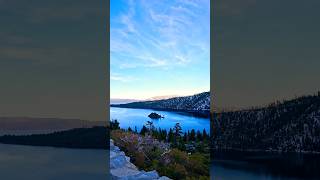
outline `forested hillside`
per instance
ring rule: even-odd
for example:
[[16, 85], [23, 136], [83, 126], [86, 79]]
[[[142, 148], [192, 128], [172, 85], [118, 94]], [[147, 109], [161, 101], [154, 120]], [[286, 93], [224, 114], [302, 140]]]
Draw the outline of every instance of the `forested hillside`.
[[297, 152], [306, 151], [320, 152], [320, 92], [316, 95], [306, 96], [287, 101], [274, 103], [264, 108], [252, 109], [218, 113], [214, 115], [214, 123], [212, 131], [214, 135], [213, 138], [213, 148], [217, 149], [258, 150], [286, 151], [293, 151]]
[[148, 101], [134, 102], [125, 104], [111, 105], [111, 106], [115, 107], [136, 108], [156, 109], [163, 110], [167, 110], [188, 111], [200, 111], [209, 112], [210, 108], [210, 92], [202, 92], [204, 93], [196, 94], [191, 96], [179, 97], [171, 98], [162, 100]]

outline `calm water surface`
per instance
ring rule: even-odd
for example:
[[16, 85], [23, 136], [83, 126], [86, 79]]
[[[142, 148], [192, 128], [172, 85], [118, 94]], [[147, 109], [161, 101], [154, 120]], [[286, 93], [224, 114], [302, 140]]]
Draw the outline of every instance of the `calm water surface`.
[[7, 180], [19, 180], [23, 179], [38, 180], [69, 180], [73, 179], [80, 180], [89, 180], [87, 179], [103, 180], [107, 180], [107, 171], [108, 154], [106, 150], [93, 150], [71, 149], [62, 148], [42, 147], [11, 145], [0, 144], [0, 179]]
[[211, 173], [212, 179], [217, 180], [286, 180], [300, 180], [304, 179], [309, 180], [320, 180], [320, 154], [310, 154], [288, 153], [281, 153], [249, 152], [227, 152], [219, 153], [215, 153], [215, 157], [212, 163], [211, 168]]
[[[203, 131], [201, 130], [206, 129], [206, 132], [209, 133], [210, 127], [210, 119], [208, 118], [196, 117], [186, 113], [179, 113], [175, 112], [159, 111], [148, 109], [136, 109], [124, 108], [110, 107], [110, 113], [111, 119], [117, 119], [120, 123], [120, 127], [126, 129], [130, 127], [134, 130], [135, 126], [139, 132], [144, 124], [145, 125], [147, 121], [153, 121], [156, 128], [160, 128], [169, 130], [169, 129], [174, 127], [176, 123], [180, 123], [183, 131], [187, 131], [193, 129]], [[157, 120], [152, 120], [148, 116], [151, 112], [155, 112], [165, 117], [161, 119]]]

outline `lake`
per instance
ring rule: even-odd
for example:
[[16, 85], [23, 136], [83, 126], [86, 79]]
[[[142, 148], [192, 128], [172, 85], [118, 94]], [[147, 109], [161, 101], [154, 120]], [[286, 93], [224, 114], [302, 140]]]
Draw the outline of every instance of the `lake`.
[[[192, 116], [191, 114], [187, 113], [171, 112], [165, 111], [161, 111], [149, 109], [138, 109], [126, 108], [110, 107], [110, 114], [111, 120], [116, 119], [120, 122], [120, 127], [126, 129], [130, 127], [134, 130], [135, 126], [139, 132], [144, 124], [145, 125], [147, 121], [153, 121], [154, 127], [164, 129], [170, 130], [169, 129], [174, 127], [176, 123], [180, 123], [183, 131], [185, 132], [192, 129], [203, 131], [204, 128], [208, 134], [210, 131], [210, 119], [196, 116]], [[153, 120], [147, 116], [152, 112], [155, 112], [165, 117], [164, 119]]]
[[0, 179], [21, 180], [19, 179], [46, 180], [68, 180], [72, 179], [83, 180], [92, 179], [103, 180], [107, 179], [108, 165], [108, 154], [106, 150], [76, 149], [46, 147], [42, 147], [0, 144]]
[[289, 153], [278, 153], [256, 152], [215, 152], [211, 167], [211, 175], [212, 179], [217, 180], [238, 180], [236, 179], [255, 180], [257, 179], [262, 180], [283, 180], [320, 179], [320, 173], [319, 169], [320, 165], [320, 154], [311, 154]]

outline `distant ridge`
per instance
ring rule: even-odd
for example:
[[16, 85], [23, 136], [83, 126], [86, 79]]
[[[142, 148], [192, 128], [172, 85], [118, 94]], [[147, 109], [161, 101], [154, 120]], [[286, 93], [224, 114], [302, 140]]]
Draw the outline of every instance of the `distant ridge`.
[[0, 143], [7, 144], [29, 145], [34, 146], [42, 146], [61, 147], [65, 148], [98, 149], [108, 149], [107, 139], [109, 132], [106, 127], [102, 126], [95, 126], [97, 127], [85, 128], [78, 128], [46, 134], [21, 135], [8, 135], [0, 136]]
[[139, 101], [140, 100], [132, 99], [127, 99], [115, 98], [111, 98], [110, 100], [110, 104], [121, 104], [135, 102]]
[[153, 109], [158, 110], [177, 111], [181, 111], [197, 113], [209, 114], [210, 110], [210, 92], [205, 92], [201, 93], [189, 96], [177, 97], [166, 99], [159, 100], [145, 101], [135, 102], [123, 104], [113, 104], [110, 106], [114, 107], [133, 108], [138, 108]]
[[3, 132], [28, 132], [39, 131], [43, 132], [45, 131], [49, 132], [58, 131], [76, 128], [88, 128], [96, 126], [105, 126], [107, 122], [99, 121], [92, 121], [76, 119], [51, 118], [46, 118], [24, 117], [0, 117], [0, 131]]
[[162, 100], [168, 99], [176, 97], [180, 97], [176, 95], [168, 95], [166, 96], [157, 96], [146, 99], [145, 101], [149, 101]]

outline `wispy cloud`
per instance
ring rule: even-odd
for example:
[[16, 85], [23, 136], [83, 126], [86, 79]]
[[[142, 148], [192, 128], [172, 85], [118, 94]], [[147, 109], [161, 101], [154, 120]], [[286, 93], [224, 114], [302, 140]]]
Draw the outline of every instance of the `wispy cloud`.
[[132, 82], [137, 80], [137, 78], [134, 78], [130, 76], [124, 76], [120, 74], [116, 73], [111, 73], [110, 78], [113, 82], [114, 81], [126, 82], [124, 83], [128, 82]]
[[[125, 68], [141, 67], [164, 68], [185, 65], [197, 61], [196, 57], [202, 54], [208, 54], [209, 48], [209, 40], [198, 38], [203, 36], [204, 31], [209, 31], [209, 26], [204, 26], [199, 26], [199, 21], [205, 21], [209, 24], [209, 19], [204, 19], [209, 13], [206, 6], [201, 6], [194, 1], [189, 1], [177, 2], [170, 4], [160, 1], [147, 1], [141, 0], [134, 3], [129, 1], [127, 9], [118, 14], [116, 17], [111, 17], [111, 63], [118, 67]], [[198, 1], [207, 3], [208, 6], [210, 1]]]
[[111, 0], [110, 58], [111, 62], [111, 97], [142, 98], [162, 95], [175, 94], [183, 95], [187, 92], [198, 92], [198, 87], [203, 87], [200, 89], [208, 89], [209, 85], [210, 39], [210, 0], [163, 0], [159, 1], [141, 0], [130, 1], [124, 0]]

